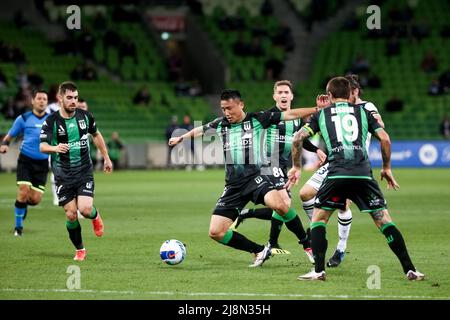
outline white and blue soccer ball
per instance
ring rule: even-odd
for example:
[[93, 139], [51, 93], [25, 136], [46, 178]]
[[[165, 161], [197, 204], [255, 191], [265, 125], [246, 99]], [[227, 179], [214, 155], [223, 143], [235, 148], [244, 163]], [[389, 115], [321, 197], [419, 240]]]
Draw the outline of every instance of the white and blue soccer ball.
[[162, 245], [160, 249], [160, 256], [162, 260], [166, 263], [170, 265], [176, 265], [180, 263], [185, 259], [186, 255], [186, 250], [185, 246], [181, 241], [173, 239], [169, 240], [166, 240]]

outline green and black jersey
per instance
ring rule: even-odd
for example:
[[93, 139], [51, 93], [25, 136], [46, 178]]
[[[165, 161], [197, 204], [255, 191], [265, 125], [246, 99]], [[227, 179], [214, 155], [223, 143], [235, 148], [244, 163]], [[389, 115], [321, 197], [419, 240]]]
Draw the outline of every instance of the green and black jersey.
[[372, 114], [361, 105], [355, 105], [345, 102], [339, 102], [328, 107], [313, 115], [310, 120], [303, 128], [309, 131], [311, 136], [320, 131], [327, 147], [329, 165], [328, 172], [328, 179], [339, 178], [372, 178], [371, 167], [366, 148], [366, 139], [369, 132], [373, 134], [382, 128]]
[[267, 154], [266, 140], [263, 136], [266, 134], [265, 130], [272, 125], [277, 124], [282, 120], [282, 112], [253, 112], [247, 113], [243, 121], [239, 123], [231, 123], [224, 117], [218, 118], [203, 126], [203, 131], [206, 135], [212, 128], [222, 141], [226, 174], [225, 180], [227, 184], [242, 182], [241, 180], [259, 173], [261, 168], [269, 165]]
[[[304, 124], [301, 119], [294, 119], [296, 120], [282, 121], [277, 124], [271, 125], [267, 130], [267, 155], [270, 161], [271, 166], [276, 166], [286, 171], [291, 162], [291, 148], [294, 135]], [[303, 146], [307, 151], [316, 152], [318, 148], [312, 144], [309, 140], [305, 140]], [[275, 106], [266, 112], [282, 112], [278, 107]]]
[[66, 153], [56, 153], [52, 154], [52, 169], [55, 175], [56, 181], [62, 181], [73, 182], [74, 180], [90, 174], [92, 175], [93, 169], [92, 162], [90, 156], [88, 134], [95, 134], [97, 131], [95, 121], [91, 113], [85, 111], [80, 109], [76, 109], [75, 113], [71, 118], [66, 119], [61, 116], [59, 111], [50, 115], [43, 124], [40, 137], [40, 141], [56, 147], [59, 143], [69, 144], [69, 151]]

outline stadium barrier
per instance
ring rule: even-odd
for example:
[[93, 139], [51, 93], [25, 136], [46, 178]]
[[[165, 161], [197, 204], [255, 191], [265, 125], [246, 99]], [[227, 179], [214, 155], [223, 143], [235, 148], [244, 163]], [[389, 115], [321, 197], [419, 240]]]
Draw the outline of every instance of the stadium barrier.
[[[392, 167], [450, 167], [450, 142], [442, 141], [393, 141], [391, 147], [391, 161]], [[382, 164], [382, 157], [380, 148], [378, 143], [372, 143], [369, 150], [369, 157], [374, 168], [379, 168]]]

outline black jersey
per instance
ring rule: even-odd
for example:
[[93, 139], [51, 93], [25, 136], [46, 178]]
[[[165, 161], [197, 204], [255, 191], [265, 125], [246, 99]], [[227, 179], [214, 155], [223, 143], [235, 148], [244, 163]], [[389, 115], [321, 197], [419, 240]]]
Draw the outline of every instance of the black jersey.
[[265, 135], [265, 129], [274, 124], [278, 124], [281, 120], [282, 112], [273, 112], [268, 111], [264, 112], [248, 112], [242, 122], [238, 123], [231, 123], [224, 117], [218, 118], [202, 127], [205, 133], [209, 129], [214, 129], [221, 140], [223, 148], [226, 174], [225, 181], [231, 184], [239, 182], [243, 179], [258, 174], [263, 166], [268, 166], [267, 151]]
[[59, 112], [55, 112], [47, 118], [42, 127], [40, 141], [48, 143], [50, 145], [55, 146], [60, 143], [69, 144], [69, 151], [66, 153], [56, 153], [52, 154], [52, 169], [55, 175], [56, 181], [64, 181], [71, 182], [93, 172], [92, 162], [90, 156], [88, 134], [95, 134], [97, 130], [94, 118], [91, 113], [80, 109], [76, 109], [75, 113], [71, 118], [67, 119], [63, 118]]
[[328, 107], [313, 115], [308, 123], [304, 127], [312, 135], [320, 131], [327, 147], [329, 165], [328, 172], [328, 178], [371, 178], [372, 176], [370, 163], [366, 149], [367, 137], [368, 133], [374, 133], [381, 128], [378, 122], [369, 111], [365, 109], [363, 105], [355, 105], [345, 102], [339, 102]]
[[[291, 162], [291, 150], [293, 138], [296, 133], [305, 124], [302, 119], [294, 119], [296, 120], [282, 121], [277, 124], [271, 125], [267, 130], [267, 156], [269, 159], [271, 166], [276, 166], [286, 171]], [[316, 152], [318, 148], [314, 146], [308, 139], [304, 141], [303, 147], [308, 151]], [[275, 106], [267, 111], [269, 112], [283, 112], [277, 107]]]
[[[271, 125], [267, 130], [267, 155], [271, 162], [271, 165], [275, 165], [285, 170], [286, 170], [290, 162], [291, 158], [291, 151], [292, 141], [295, 134], [303, 125], [301, 119], [297, 119], [289, 121], [282, 121], [277, 124]], [[275, 106], [267, 111], [269, 112], [282, 112]]]

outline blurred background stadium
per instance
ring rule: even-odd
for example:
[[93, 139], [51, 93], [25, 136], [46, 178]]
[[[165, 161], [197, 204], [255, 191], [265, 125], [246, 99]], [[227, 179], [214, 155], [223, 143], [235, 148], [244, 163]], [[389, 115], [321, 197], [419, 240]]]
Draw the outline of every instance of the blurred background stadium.
[[[445, 119], [450, 110], [450, 0], [425, 1], [309, 0], [178, 0], [120, 1], [115, 5], [99, 0], [77, 1], [81, 19], [79, 29], [68, 29], [69, 24], [74, 21], [72, 2], [61, 0], [17, 0], [2, 2], [0, 16], [0, 134], [6, 134], [16, 116], [29, 109], [31, 88], [42, 88], [50, 92], [50, 100], [55, 100], [55, 89], [61, 81], [72, 80], [78, 85], [80, 96], [86, 100], [106, 140], [117, 130], [125, 147], [120, 152], [120, 165], [129, 168], [165, 167], [167, 163], [166, 132], [173, 120], [180, 126], [188, 127], [194, 121], [208, 121], [220, 114], [218, 96], [224, 87], [241, 89], [248, 111], [264, 110], [273, 105], [272, 90], [274, 81], [287, 78], [295, 84], [296, 106], [311, 105], [330, 77], [351, 72], [359, 75], [364, 89], [363, 97], [377, 105], [392, 139], [400, 148], [398, 154], [420, 152], [421, 146], [416, 144], [406, 151], [400, 149], [410, 141], [428, 140], [436, 147], [424, 151], [425, 157], [438, 157], [432, 164], [450, 166], [449, 123]], [[373, 3], [381, 8], [381, 29], [368, 30], [366, 23], [371, 14], [365, 10]], [[15, 148], [0, 161], [3, 170], [15, 169], [18, 143]]]

